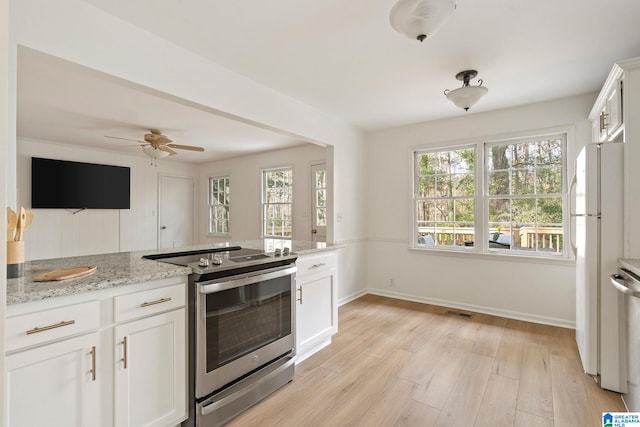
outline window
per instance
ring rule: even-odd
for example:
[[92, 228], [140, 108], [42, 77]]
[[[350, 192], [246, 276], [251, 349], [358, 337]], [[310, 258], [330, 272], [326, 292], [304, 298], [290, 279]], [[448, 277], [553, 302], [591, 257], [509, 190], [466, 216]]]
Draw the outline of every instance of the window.
[[292, 216], [293, 194], [293, 172], [291, 168], [282, 168], [284, 169], [268, 170], [263, 171], [263, 237], [276, 238], [291, 239], [292, 235]]
[[481, 143], [470, 146], [443, 149], [414, 151], [414, 236], [412, 246], [418, 248], [441, 249], [475, 252], [515, 254], [523, 256], [559, 257], [568, 255], [565, 247], [566, 201], [565, 181], [566, 171], [566, 134]]
[[518, 140], [486, 144], [486, 159], [487, 187], [485, 193], [485, 198], [488, 210], [489, 247], [520, 252], [541, 252], [559, 254], [564, 252], [563, 179], [564, 175], [563, 158], [565, 138], [562, 134], [550, 137]]
[[223, 177], [213, 177], [209, 178], [209, 233], [214, 234], [224, 234], [229, 232], [229, 210], [230, 206], [229, 191], [229, 176]]
[[475, 189], [475, 147], [467, 147], [455, 150], [416, 152], [415, 157], [417, 174], [416, 179], [415, 207], [417, 216], [417, 241], [419, 245], [440, 246], [473, 246], [475, 207], [474, 199]]

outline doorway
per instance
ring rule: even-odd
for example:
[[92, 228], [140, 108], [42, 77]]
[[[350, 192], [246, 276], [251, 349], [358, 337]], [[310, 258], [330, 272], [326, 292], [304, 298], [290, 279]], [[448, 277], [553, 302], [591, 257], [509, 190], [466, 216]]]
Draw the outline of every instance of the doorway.
[[312, 242], [326, 242], [327, 205], [327, 181], [326, 164], [317, 164], [311, 166], [311, 171], [312, 217]]
[[194, 182], [193, 178], [168, 175], [160, 175], [159, 184], [159, 192], [158, 245], [158, 249], [183, 247], [193, 245], [194, 239]]

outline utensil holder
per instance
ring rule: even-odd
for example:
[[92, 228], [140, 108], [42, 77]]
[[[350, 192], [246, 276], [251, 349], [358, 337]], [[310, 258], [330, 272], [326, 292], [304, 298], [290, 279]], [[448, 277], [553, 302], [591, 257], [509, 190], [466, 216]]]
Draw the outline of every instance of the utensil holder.
[[7, 241], [7, 278], [10, 279], [15, 278], [19, 278], [24, 276], [24, 241]]

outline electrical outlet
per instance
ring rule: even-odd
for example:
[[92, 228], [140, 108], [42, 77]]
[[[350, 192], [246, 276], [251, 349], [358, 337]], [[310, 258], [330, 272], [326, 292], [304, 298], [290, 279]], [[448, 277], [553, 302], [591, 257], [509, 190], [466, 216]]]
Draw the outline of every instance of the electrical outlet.
[[391, 278], [390, 280], [389, 278], [389, 286], [391, 287], [395, 287], [395, 279]]

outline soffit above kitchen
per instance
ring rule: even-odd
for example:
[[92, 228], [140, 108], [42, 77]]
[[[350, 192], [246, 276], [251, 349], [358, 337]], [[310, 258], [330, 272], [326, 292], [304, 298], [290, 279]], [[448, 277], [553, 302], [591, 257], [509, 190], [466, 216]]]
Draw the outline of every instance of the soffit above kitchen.
[[[457, 9], [437, 34], [421, 43], [394, 31], [389, 22], [389, 12], [397, 0], [338, 0], [206, 1], [174, 2], [151, 0], [123, 1], [84, 0], [108, 13], [318, 109], [341, 118], [352, 125], [368, 131], [447, 117], [452, 117], [598, 91], [615, 61], [640, 56], [640, 2], [628, 0], [541, 0], [537, 1], [473, 0], [456, 0]], [[444, 97], [443, 90], [458, 87], [454, 75], [465, 69], [476, 69], [490, 91], [469, 113], [457, 108]]]
[[[204, 152], [176, 149], [177, 154], [169, 159], [190, 163], [201, 163], [232, 158], [256, 153], [306, 145], [306, 141], [299, 137], [259, 126], [184, 100], [25, 47], [19, 46], [17, 58], [17, 137], [109, 150], [128, 155], [144, 155], [141, 146], [132, 140], [144, 141], [144, 136], [154, 129], [160, 130], [176, 144], [203, 147]], [[118, 137], [123, 139], [106, 138], [106, 136]]]

